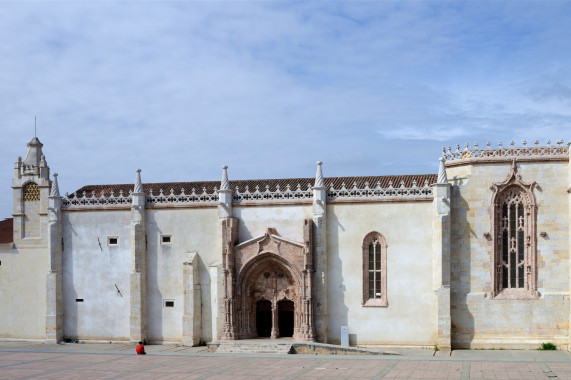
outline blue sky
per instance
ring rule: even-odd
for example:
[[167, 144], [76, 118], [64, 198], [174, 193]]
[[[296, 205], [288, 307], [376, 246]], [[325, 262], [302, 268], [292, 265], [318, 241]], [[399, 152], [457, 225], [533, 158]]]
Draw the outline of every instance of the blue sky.
[[52, 172], [58, 172], [61, 192], [72, 192], [85, 184], [134, 183], [135, 170], [141, 167], [143, 182], [219, 180], [223, 163], [229, 165], [229, 179], [313, 177], [317, 160], [323, 161], [324, 176], [343, 176], [436, 173], [442, 146], [479, 142], [539, 141], [571, 139], [571, 3], [554, 1], [431, 2], [409, 1], [313, 1], [305, 2], [75, 1], [0, 1], [0, 9], [0, 187], [6, 190], [0, 201], [0, 218], [12, 215], [11, 183], [14, 162], [26, 153], [26, 144], [34, 135], [34, 115], [38, 117], [38, 134]]

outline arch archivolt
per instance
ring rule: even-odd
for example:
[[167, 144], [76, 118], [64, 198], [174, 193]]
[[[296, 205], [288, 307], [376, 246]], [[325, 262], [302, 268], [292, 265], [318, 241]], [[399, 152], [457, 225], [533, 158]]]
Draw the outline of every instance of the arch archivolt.
[[313, 340], [313, 310], [311, 294], [312, 282], [312, 254], [310, 246], [288, 240], [277, 235], [274, 229], [268, 229], [267, 233], [259, 238], [235, 245], [226, 255], [225, 285], [226, 289], [225, 305], [226, 309], [226, 321], [222, 339], [248, 339], [257, 337], [256, 313], [257, 303], [262, 300], [271, 301], [272, 319], [271, 338], [280, 337], [278, 304], [282, 301], [293, 301], [293, 338], [301, 340]]

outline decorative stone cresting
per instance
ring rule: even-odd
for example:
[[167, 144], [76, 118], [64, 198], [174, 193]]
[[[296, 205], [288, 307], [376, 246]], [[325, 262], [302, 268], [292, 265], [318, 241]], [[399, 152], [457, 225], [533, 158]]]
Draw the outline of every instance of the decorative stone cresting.
[[533, 157], [550, 157], [555, 158], [568, 159], [568, 146], [564, 145], [564, 140], [558, 140], [554, 146], [549, 139], [544, 146], [539, 145], [539, 141], [537, 139], [533, 145], [528, 145], [527, 141], [523, 141], [522, 146], [516, 147], [514, 141], [510, 142], [509, 146], [504, 146], [500, 140], [497, 148], [492, 148], [489, 141], [484, 148], [480, 148], [478, 142], [474, 142], [474, 146], [471, 150], [467, 142], [461, 151], [460, 145], [456, 145], [454, 152], [450, 146], [442, 148], [442, 156], [447, 161], [453, 161], [467, 159], [489, 159], [502, 160], [514, 158]]
[[407, 197], [432, 196], [432, 189], [427, 181], [427, 179], [422, 187], [419, 188], [415, 179], [411, 187], [406, 187], [402, 180], [399, 187], [393, 187], [392, 181], [389, 182], [389, 186], [385, 188], [382, 188], [379, 181], [374, 188], [369, 187], [368, 181], [363, 188], [358, 188], [356, 182], [349, 188], [343, 183], [341, 189], [335, 189], [332, 183], [330, 186], [327, 193], [327, 200], [333, 200], [347, 198], [379, 198], [402, 197]]
[[233, 203], [239, 203], [245, 201], [259, 201], [282, 200], [292, 200], [311, 199], [313, 195], [312, 189], [310, 184], [307, 185], [307, 189], [303, 190], [300, 184], [297, 184], [296, 190], [292, 190], [290, 185], [288, 184], [285, 190], [282, 190], [278, 184], [275, 191], [270, 191], [268, 184], [264, 191], [260, 191], [259, 186], [256, 186], [255, 191], [251, 192], [247, 185], [244, 192], [240, 192], [237, 186], [233, 196]]
[[187, 195], [184, 187], [179, 194], [175, 194], [172, 188], [168, 194], [163, 193], [165, 192], [161, 188], [159, 194], [155, 195], [151, 189], [146, 198], [146, 205], [163, 204], [181, 204], [204, 203], [211, 203], [216, 204], [219, 198], [216, 186], [211, 194], [207, 192], [208, 191], [204, 187], [202, 193], [197, 193], [194, 187], [191, 189], [191, 193]]
[[108, 195], [102, 192], [99, 197], [94, 195], [88, 196], [85, 191], [81, 196], [76, 193], [70, 195], [66, 193], [63, 199], [62, 208], [77, 207], [87, 207], [110, 206], [125, 206], [131, 204], [131, 197], [132, 191], [130, 190], [128, 195], [124, 195], [122, 190], [119, 195], [115, 195], [112, 189]]

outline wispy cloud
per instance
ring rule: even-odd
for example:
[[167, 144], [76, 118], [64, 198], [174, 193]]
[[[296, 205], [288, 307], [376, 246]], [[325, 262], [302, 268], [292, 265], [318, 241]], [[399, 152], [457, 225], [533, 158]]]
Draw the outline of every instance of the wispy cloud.
[[[60, 173], [60, 189], [70, 192], [88, 183], [133, 183], [135, 169], [142, 168], [144, 181], [219, 179], [221, 164], [230, 164], [230, 178], [256, 178], [313, 176], [315, 160], [322, 159], [328, 176], [436, 172], [440, 146], [473, 141], [569, 137], [571, 76], [567, 68], [571, 57], [565, 36], [571, 35], [571, 5], [564, 2], [533, 3], [501, 2], [163, 2], [18, 2], [0, 2], [0, 109], [2, 132], [0, 186], [9, 194], [13, 162], [25, 152], [25, 144], [32, 136], [34, 115], [38, 115], [40, 139], [52, 170]], [[11, 214], [10, 195], [0, 199], [0, 216]]]

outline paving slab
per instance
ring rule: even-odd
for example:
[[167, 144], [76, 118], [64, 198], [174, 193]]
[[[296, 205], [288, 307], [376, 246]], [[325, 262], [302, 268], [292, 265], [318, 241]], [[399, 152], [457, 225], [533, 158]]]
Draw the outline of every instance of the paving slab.
[[349, 355], [290, 355], [218, 354], [206, 351], [206, 347], [191, 348], [172, 345], [145, 346], [148, 354], [143, 356], [134, 354], [135, 344], [81, 344], [59, 345], [35, 343], [0, 342], [0, 379], [210, 379], [238, 380], [243, 379], [278, 380], [301, 379], [305, 380], [318, 379], [461, 379], [571, 379], [571, 355], [564, 351], [492, 350], [458, 350], [449, 352], [425, 350], [396, 350], [396, 355], [361, 356]]

